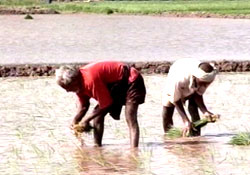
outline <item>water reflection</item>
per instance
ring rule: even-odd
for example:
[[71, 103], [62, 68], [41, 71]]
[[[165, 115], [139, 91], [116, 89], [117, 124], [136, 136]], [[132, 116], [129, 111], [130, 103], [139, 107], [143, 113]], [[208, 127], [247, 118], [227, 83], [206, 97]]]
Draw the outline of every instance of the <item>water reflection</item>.
[[78, 168], [82, 175], [83, 174], [138, 174], [145, 173], [148, 171], [146, 166], [145, 165], [147, 161], [145, 156], [146, 152], [143, 151], [127, 149], [128, 150], [122, 149], [98, 148], [94, 147], [90, 147], [82, 146], [84, 147], [80, 147], [76, 148], [74, 156], [78, 163]]

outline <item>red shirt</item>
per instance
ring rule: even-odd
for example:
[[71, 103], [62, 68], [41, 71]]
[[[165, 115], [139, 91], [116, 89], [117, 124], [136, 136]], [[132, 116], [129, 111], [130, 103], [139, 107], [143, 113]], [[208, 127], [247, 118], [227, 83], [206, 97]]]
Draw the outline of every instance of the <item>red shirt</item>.
[[[109, 91], [107, 87], [107, 84], [116, 82], [122, 79], [123, 75], [123, 68], [124, 64], [119, 62], [109, 61], [105, 62], [100, 62], [89, 64], [80, 68], [81, 76], [82, 74], [83, 80], [82, 89], [77, 95], [80, 101], [83, 105], [91, 98], [93, 98], [98, 101], [99, 105], [101, 109], [107, 107], [111, 105], [113, 101]], [[132, 82], [138, 77], [138, 72], [135, 68], [131, 68], [130, 73], [129, 80], [127, 81]]]

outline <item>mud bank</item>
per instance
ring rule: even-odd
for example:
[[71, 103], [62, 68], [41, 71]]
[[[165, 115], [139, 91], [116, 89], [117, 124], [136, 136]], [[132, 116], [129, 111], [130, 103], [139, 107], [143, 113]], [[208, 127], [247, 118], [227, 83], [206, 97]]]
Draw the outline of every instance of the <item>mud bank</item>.
[[[199, 12], [186, 13], [174, 12], [165, 12], [167, 13], [155, 14], [151, 14], [149, 15], [156, 16], [172, 17], [176, 17], [197, 18], [220, 18], [239, 19], [250, 19], [250, 15], [240, 14], [242, 15], [226, 15], [209, 13]], [[15, 15], [34, 14], [59, 14], [64, 13], [52, 9], [46, 8], [42, 8], [38, 6], [24, 7], [8, 7], [0, 6], [0, 15]], [[95, 0], [91, 0], [93, 1]]]
[[[55, 68], [56, 70], [61, 64], [26, 64], [24, 65], [6, 65], [0, 66], [0, 77], [16, 77], [35, 76], [53, 76], [55, 72]], [[170, 67], [172, 63], [173, 62], [128, 62], [129, 65], [134, 67], [140, 71], [141, 72], [147, 74], [161, 74], [168, 73]], [[250, 71], [250, 61], [210, 61], [210, 63], [215, 65], [219, 72], [246, 72]], [[86, 65], [88, 63], [79, 63], [75, 64], [71, 64], [71, 65], [78, 66]]]
[[24, 8], [18, 7], [0, 7], [0, 15], [15, 15], [32, 14], [58, 14], [60, 13], [52, 9], [42, 8], [34, 6], [35, 7], [28, 7]]

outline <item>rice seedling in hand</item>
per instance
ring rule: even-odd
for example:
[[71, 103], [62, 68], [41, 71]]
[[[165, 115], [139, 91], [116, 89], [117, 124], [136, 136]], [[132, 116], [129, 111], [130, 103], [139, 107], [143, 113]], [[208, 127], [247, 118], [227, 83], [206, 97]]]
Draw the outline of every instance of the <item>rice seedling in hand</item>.
[[233, 145], [237, 145], [246, 146], [250, 145], [250, 132], [243, 132], [239, 133], [237, 135], [233, 136], [229, 143]]
[[202, 117], [203, 118], [199, 120], [192, 123], [193, 124], [193, 128], [188, 135], [189, 137], [191, 136], [195, 136], [195, 132], [193, 131], [196, 131], [207, 125], [208, 123], [212, 123], [216, 122], [219, 118], [221, 116], [217, 115], [205, 115]]
[[73, 129], [76, 136], [77, 137], [82, 136], [80, 135], [84, 132], [89, 133], [93, 128], [89, 123], [87, 124], [80, 123], [78, 124], [77, 124], [73, 126], [72, 125], [72, 129]]
[[[204, 118], [192, 123], [193, 125], [193, 127], [188, 134], [187, 137], [191, 137], [194, 136], [193, 131], [194, 131], [201, 128], [205, 126], [209, 123], [213, 123], [219, 119], [219, 116], [217, 115], [207, 115], [202, 117]], [[174, 128], [176, 127], [172, 128], [166, 133], [166, 137], [173, 139], [183, 137], [183, 131], [179, 128]]]
[[203, 127], [204, 126], [208, 123], [212, 123], [216, 122], [219, 118], [219, 116], [217, 115], [206, 115], [202, 117], [204, 118], [202, 119], [201, 119], [195, 122], [193, 122], [193, 125], [194, 129], [198, 129]]

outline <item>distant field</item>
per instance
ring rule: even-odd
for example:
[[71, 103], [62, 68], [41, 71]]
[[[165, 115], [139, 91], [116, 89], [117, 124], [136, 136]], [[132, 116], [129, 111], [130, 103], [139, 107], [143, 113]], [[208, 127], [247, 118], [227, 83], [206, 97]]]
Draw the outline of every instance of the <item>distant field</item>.
[[250, 15], [250, 1], [246, 0], [183, 0], [161, 1], [111, 1], [89, 2], [85, 2], [81, 1], [75, 2], [61, 2], [55, 1], [51, 4], [47, 4], [45, 0], [44, 1], [36, 0], [0, 0], [0, 7], [20, 7], [27, 8], [33, 6], [38, 6], [42, 8], [47, 8], [55, 10], [61, 13], [99, 13], [110, 14], [114, 13], [125, 14], [173, 14], [204, 14], [227, 15], [231, 15], [235, 16], [244, 15]]

